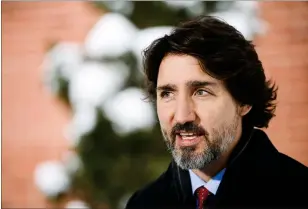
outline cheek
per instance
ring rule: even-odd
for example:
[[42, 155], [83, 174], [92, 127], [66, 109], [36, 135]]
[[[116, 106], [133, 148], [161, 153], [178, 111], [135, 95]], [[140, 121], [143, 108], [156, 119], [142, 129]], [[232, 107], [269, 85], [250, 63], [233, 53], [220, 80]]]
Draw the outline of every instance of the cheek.
[[225, 102], [227, 101], [220, 101], [216, 100], [215, 102], [209, 102], [206, 104], [199, 105], [197, 109], [197, 113], [200, 119], [203, 126], [207, 131], [211, 131], [211, 129], [220, 127], [223, 124], [233, 119], [235, 113], [235, 109], [233, 103]]
[[163, 129], [168, 129], [168, 128], [170, 125], [171, 117], [171, 113], [170, 108], [167, 108], [161, 105], [157, 105], [157, 113], [160, 124]]
[[220, 116], [219, 117], [219, 113], [216, 109], [212, 108], [203, 109], [205, 108], [197, 110], [197, 114], [200, 120], [202, 126], [208, 131], [210, 131], [210, 130], [218, 125]]

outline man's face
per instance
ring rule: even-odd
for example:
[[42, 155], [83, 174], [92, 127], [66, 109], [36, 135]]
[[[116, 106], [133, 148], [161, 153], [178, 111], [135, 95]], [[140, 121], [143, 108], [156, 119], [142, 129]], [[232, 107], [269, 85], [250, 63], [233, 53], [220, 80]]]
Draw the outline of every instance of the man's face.
[[198, 60], [191, 56], [177, 55], [167, 55], [160, 64], [157, 82], [157, 111], [160, 124], [165, 141], [172, 154], [174, 159], [181, 168], [186, 169], [201, 169], [213, 161], [217, 159], [233, 145], [239, 137], [241, 130], [241, 116], [240, 109], [224, 86], [222, 82], [210, 76], [203, 71], [200, 66]]

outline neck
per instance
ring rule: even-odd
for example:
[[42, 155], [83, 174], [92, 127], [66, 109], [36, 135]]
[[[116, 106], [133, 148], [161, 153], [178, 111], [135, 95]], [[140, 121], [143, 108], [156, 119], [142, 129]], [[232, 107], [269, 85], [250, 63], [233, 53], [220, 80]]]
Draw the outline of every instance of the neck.
[[223, 153], [222, 154], [218, 159], [212, 162], [208, 165], [202, 169], [193, 169], [192, 171], [197, 175], [203, 180], [206, 182], [207, 182], [213, 177], [220, 171], [224, 168], [225, 168], [228, 163], [230, 158], [232, 158], [232, 156], [231, 155], [241, 138], [245, 138], [246, 137], [246, 133], [244, 136], [242, 126], [239, 126], [239, 129], [236, 136], [234, 141], [232, 143], [227, 151]]

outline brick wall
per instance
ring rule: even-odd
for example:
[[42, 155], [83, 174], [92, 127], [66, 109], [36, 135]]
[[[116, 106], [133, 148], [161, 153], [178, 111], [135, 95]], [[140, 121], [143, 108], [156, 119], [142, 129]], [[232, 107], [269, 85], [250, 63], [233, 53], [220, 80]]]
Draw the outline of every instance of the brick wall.
[[308, 165], [308, 56], [308, 2], [260, 2], [261, 10], [261, 16], [267, 23], [267, 33], [263, 36], [257, 38], [256, 42], [259, 54], [265, 68], [267, 74], [275, 80], [279, 87], [278, 94], [278, 99], [277, 116], [270, 125], [268, 132], [273, 142], [279, 150]]
[[82, 42], [87, 32], [97, 20], [99, 15], [88, 3], [80, 1], [72, 2], [49, 2], [1, 2], [2, 6], [2, 122], [2, 197], [2, 208], [47, 207], [43, 196], [33, 184], [33, 171], [37, 163], [47, 160], [59, 159], [68, 145], [62, 134], [65, 126], [69, 122], [70, 113], [58, 100], [49, 94], [42, 82], [42, 73], [39, 67], [46, 49], [53, 41], [73, 41]]

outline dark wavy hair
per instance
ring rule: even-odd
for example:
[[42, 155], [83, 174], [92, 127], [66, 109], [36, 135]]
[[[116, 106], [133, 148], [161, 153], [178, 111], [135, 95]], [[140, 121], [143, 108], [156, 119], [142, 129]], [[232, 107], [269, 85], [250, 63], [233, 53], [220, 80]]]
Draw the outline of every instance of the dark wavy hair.
[[243, 119], [243, 123], [259, 128], [268, 127], [269, 122], [274, 115], [276, 107], [275, 101], [277, 96], [277, 86], [270, 80], [266, 80], [262, 64], [251, 41], [246, 40], [242, 34], [233, 27], [222, 20], [211, 16], [200, 16], [192, 20], [179, 24], [170, 34], [156, 40], [144, 51], [144, 68], [146, 79], [146, 90], [148, 94], [147, 98], [154, 102], [156, 101], [156, 94], [157, 80], [160, 63], [165, 56], [169, 54], [186, 55], [192, 56], [198, 60], [203, 71], [216, 79], [221, 80], [234, 99], [241, 105], [251, 105], [252, 109]]

